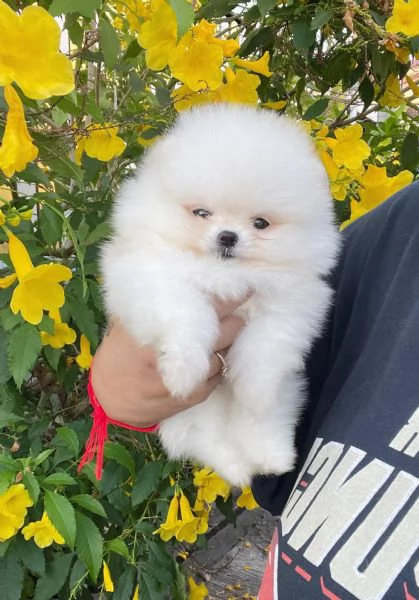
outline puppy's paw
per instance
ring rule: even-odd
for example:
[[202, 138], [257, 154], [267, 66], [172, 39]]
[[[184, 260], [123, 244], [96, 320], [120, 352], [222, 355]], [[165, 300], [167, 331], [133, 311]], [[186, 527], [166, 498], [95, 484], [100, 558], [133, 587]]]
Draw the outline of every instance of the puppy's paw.
[[256, 466], [256, 471], [258, 474], [271, 475], [280, 475], [292, 471], [296, 465], [297, 455], [295, 449], [291, 447], [287, 449], [281, 448], [274, 448], [266, 449], [259, 454]]
[[180, 347], [176, 348], [163, 348], [162, 353], [158, 361], [158, 369], [162, 377], [164, 384], [172, 395], [181, 398], [186, 398], [206, 379], [210, 368], [210, 360], [207, 352], [201, 348], [194, 347], [185, 349]]

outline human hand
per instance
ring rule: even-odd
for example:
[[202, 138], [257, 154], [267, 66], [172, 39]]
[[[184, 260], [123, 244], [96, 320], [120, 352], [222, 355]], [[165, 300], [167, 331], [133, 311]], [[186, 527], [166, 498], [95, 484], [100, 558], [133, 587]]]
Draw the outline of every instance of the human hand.
[[91, 372], [93, 389], [99, 402], [109, 417], [137, 427], [147, 427], [205, 400], [220, 382], [222, 378], [220, 373], [222, 365], [220, 359], [214, 352], [220, 352], [224, 357], [244, 324], [244, 320], [231, 314], [248, 299], [247, 297], [239, 302], [214, 300], [214, 305], [220, 321], [220, 333], [211, 360], [211, 366], [208, 379], [194, 390], [190, 396], [184, 399], [174, 398], [167, 390], [157, 369], [157, 358], [152, 348], [145, 346], [139, 347], [123, 327], [119, 321], [113, 321], [107, 334], [96, 352]]

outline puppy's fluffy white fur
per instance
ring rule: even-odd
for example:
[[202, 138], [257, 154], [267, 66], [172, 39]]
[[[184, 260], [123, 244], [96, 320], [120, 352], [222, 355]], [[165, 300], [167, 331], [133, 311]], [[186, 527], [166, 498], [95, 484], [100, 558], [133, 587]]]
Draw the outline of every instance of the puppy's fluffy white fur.
[[[239, 311], [247, 322], [228, 354], [229, 374], [206, 401], [160, 423], [160, 440], [172, 458], [191, 458], [211, 467], [234, 485], [248, 485], [253, 475], [291, 471], [295, 463], [294, 432], [305, 392], [301, 373], [304, 357], [321, 328], [332, 295], [324, 278], [334, 264], [338, 245], [327, 178], [309, 136], [298, 124], [272, 112], [234, 105], [214, 105], [197, 108], [181, 116], [173, 128], [148, 151], [135, 176], [122, 187], [114, 212], [114, 238], [103, 248], [102, 263], [107, 311], [120, 318], [139, 344], [150, 344], [158, 355], [158, 368], [168, 389], [175, 396], [186, 397], [207, 378], [212, 350], [220, 330], [211, 298], [238, 299], [251, 290], [252, 296]], [[229, 257], [221, 256], [217, 236], [224, 231], [236, 232], [238, 240]], [[271, 224], [265, 229], [255, 229], [255, 218], [263, 218]], [[209, 212], [207, 217], [193, 214], [198, 207]]]

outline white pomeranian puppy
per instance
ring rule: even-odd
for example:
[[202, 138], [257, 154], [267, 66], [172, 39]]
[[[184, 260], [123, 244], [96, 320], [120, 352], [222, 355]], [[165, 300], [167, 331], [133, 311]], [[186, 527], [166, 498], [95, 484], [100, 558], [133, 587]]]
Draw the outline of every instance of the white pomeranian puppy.
[[315, 336], [319, 335], [332, 294], [324, 279], [336, 260], [338, 241], [327, 177], [309, 135], [296, 123], [273, 112], [235, 105], [210, 105], [194, 109], [182, 115], [171, 130], [159, 139], [147, 152], [134, 178], [126, 183], [119, 194], [114, 213], [114, 237], [104, 248], [101, 260], [108, 314], [118, 317], [139, 344], [152, 345], [158, 357], [158, 369], [168, 390], [176, 397], [187, 397], [208, 375], [211, 355], [218, 335], [218, 322], [211, 298], [238, 299], [250, 291], [252, 296], [239, 310], [246, 323], [227, 356], [228, 375], [206, 401], [161, 422], [160, 439], [171, 458], [189, 458], [211, 467], [233, 485], [248, 485], [254, 474], [281, 474], [292, 469], [295, 461], [294, 432], [304, 399], [303, 362]]

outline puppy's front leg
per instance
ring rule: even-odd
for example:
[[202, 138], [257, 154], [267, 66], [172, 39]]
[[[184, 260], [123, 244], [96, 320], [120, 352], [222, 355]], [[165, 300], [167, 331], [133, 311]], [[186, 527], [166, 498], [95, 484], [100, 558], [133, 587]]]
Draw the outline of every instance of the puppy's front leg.
[[[208, 298], [188, 283], [172, 276], [169, 271], [164, 271], [160, 268], [153, 270], [150, 264], [142, 268], [135, 261], [133, 257], [127, 256], [123, 263], [119, 256], [118, 264], [124, 264], [124, 272], [109, 263], [104, 268], [105, 299], [109, 313], [120, 318], [125, 327], [141, 345], [149, 344], [156, 350], [158, 357], [158, 367], [167, 388], [174, 396], [187, 397], [207, 376], [210, 365], [210, 355], [218, 334], [218, 320], [214, 309]], [[131, 276], [127, 278], [127, 269], [131, 269]]]
[[296, 424], [303, 401], [302, 382], [297, 373], [301, 368], [305, 339], [298, 335], [298, 328], [293, 323], [280, 321], [277, 314], [270, 313], [255, 317], [244, 329], [231, 349], [228, 357], [234, 397], [231, 406], [229, 425], [231, 429], [230, 434], [242, 448], [242, 453], [253, 466], [253, 473], [273, 473], [280, 474], [292, 469], [295, 461], [294, 434]]

